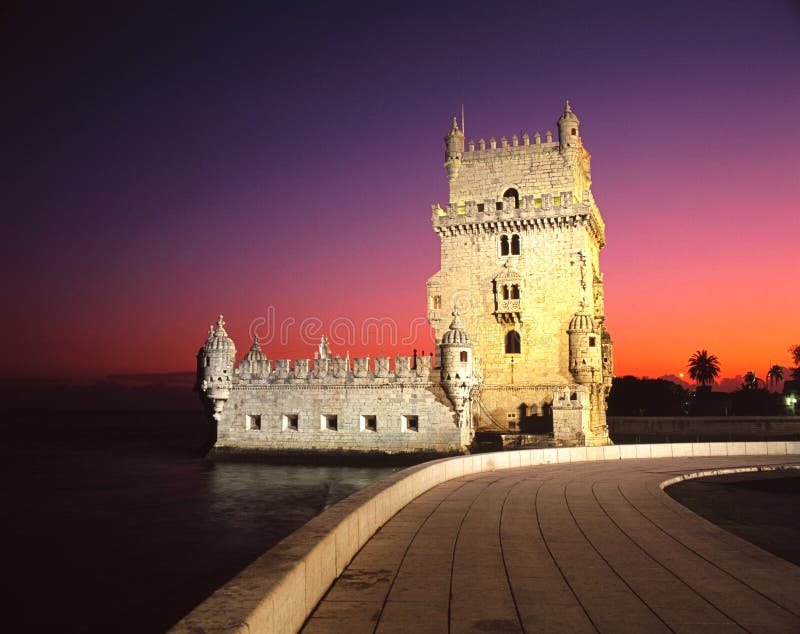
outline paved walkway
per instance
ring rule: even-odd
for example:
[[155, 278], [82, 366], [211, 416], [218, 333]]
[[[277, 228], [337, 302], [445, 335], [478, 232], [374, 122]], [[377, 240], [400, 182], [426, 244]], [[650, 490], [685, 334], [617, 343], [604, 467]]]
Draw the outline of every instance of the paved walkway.
[[421, 633], [426, 632], [800, 632], [800, 569], [705, 521], [661, 492], [659, 483], [675, 475], [700, 470], [762, 464], [800, 464], [791, 456], [631, 460], [561, 464], [484, 473], [442, 483], [405, 507], [364, 546], [317, 607], [303, 630], [308, 634], [327, 632]]

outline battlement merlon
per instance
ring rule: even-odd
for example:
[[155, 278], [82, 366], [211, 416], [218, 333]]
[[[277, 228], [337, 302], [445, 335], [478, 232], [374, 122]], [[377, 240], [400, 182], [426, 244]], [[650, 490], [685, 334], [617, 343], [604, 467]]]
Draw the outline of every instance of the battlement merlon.
[[499, 233], [527, 227], [535, 229], [570, 224], [586, 224], [601, 248], [605, 247], [605, 226], [599, 209], [595, 202], [590, 190], [585, 190], [580, 201], [572, 191], [563, 191], [556, 193], [544, 193], [539, 196], [529, 195], [519, 198], [507, 197], [500, 200], [487, 199], [480, 201], [469, 200], [463, 203], [450, 203], [443, 207], [437, 204], [432, 204], [432, 222], [434, 230], [439, 234], [471, 233], [480, 232]]

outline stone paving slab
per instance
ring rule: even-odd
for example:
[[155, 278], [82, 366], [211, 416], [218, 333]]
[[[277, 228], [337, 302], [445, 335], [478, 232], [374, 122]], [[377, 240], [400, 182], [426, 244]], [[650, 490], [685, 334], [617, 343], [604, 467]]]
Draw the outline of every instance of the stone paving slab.
[[368, 541], [314, 610], [303, 631], [316, 634], [327, 632], [627, 632], [799, 632], [800, 624], [800, 568], [778, 558], [704, 520], [670, 498], [658, 484], [677, 475], [703, 470], [761, 465], [800, 464], [795, 456], [694, 457], [544, 465], [469, 475], [438, 485], [406, 506]]

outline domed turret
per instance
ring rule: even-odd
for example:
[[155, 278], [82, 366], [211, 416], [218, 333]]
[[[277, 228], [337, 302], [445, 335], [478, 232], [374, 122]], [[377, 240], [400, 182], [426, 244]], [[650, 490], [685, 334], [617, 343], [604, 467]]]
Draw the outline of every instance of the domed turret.
[[473, 374], [472, 344], [457, 310], [453, 309], [453, 319], [448, 329], [443, 335], [440, 349], [442, 385], [455, 410], [460, 413], [464, 410], [469, 398], [470, 391], [474, 383]]
[[454, 117], [451, 129], [444, 139], [446, 144], [445, 161], [444, 165], [448, 174], [448, 180], [451, 182], [457, 178], [460, 169], [462, 156], [464, 151], [464, 135], [463, 131], [459, 130], [456, 118]]
[[236, 351], [234, 343], [230, 338], [224, 328], [224, 317], [220, 314], [215, 328], [211, 326], [205, 343], [198, 353], [198, 388], [213, 405], [214, 416], [217, 420], [222, 410], [224, 403], [230, 396], [231, 382], [235, 361]]
[[602, 376], [601, 343], [593, 318], [587, 313], [582, 311], [575, 314], [571, 321], [567, 332], [569, 336], [569, 368], [576, 381], [581, 384], [592, 383], [600, 381]]
[[579, 131], [580, 122], [578, 118], [572, 111], [568, 99], [565, 104], [565, 109], [558, 121], [559, 139], [560, 149], [570, 148], [579, 148], [582, 144]]
[[239, 374], [248, 374], [255, 378], [261, 378], [269, 372], [268, 362], [264, 354], [261, 349], [258, 335], [253, 335], [253, 343], [250, 349], [239, 366]]

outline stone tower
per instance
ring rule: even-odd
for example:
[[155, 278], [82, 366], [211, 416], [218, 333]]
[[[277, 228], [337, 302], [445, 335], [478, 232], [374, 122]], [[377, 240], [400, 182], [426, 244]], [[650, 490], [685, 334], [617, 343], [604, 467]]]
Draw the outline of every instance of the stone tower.
[[[543, 143], [541, 134], [494, 138], [467, 142], [455, 119], [446, 137], [445, 166], [449, 183], [449, 198], [447, 206], [433, 205], [433, 226], [441, 241], [441, 270], [428, 280], [428, 319], [442, 343], [451, 327], [442, 308], [458, 305], [461, 328], [470, 334], [473, 381], [481, 377], [472, 414], [475, 429], [553, 433], [556, 445], [606, 443], [605, 402], [613, 374], [611, 338], [604, 325], [603, 281], [598, 254], [605, 244], [605, 226], [592, 194], [590, 155], [583, 145], [579, 120], [567, 102], [557, 123], [558, 142], [548, 130]], [[442, 365], [453, 362], [443, 347]]]

